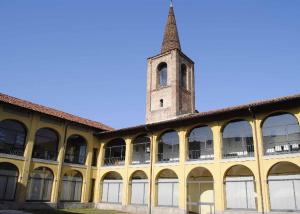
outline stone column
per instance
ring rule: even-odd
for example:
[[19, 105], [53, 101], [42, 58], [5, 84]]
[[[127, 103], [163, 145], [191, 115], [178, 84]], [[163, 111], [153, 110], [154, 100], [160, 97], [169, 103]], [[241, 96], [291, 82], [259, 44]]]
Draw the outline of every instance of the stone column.
[[102, 142], [101, 141], [97, 161], [97, 176], [95, 186], [95, 203], [100, 203], [102, 195], [101, 193], [102, 193], [101, 179], [100, 175], [101, 169], [100, 169], [103, 164], [104, 154], [104, 145], [106, 145]]
[[28, 180], [30, 173], [31, 158], [34, 144], [35, 134], [37, 130], [39, 119], [38, 115], [37, 115], [33, 113], [31, 117], [31, 122], [30, 127], [28, 127], [27, 137], [26, 142], [26, 147], [24, 153], [24, 157], [23, 170], [19, 179], [19, 181], [17, 191], [17, 201], [21, 203], [25, 201], [26, 199], [26, 195]]
[[151, 197], [151, 208], [155, 207], [156, 206], [157, 196], [156, 187], [156, 183], [154, 171], [154, 165], [156, 164], [157, 160], [157, 149], [158, 151], [157, 138], [158, 137], [155, 133], [152, 137], [152, 161], [152, 166], [153, 166], [151, 170], [153, 171], [151, 173], [152, 175], [150, 179], [151, 179], [151, 194], [149, 198]]
[[83, 188], [82, 201], [84, 203], [88, 203], [89, 201], [90, 192], [91, 184], [91, 168], [93, 152], [93, 145], [94, 143], [93, 138], [93, 134], [91, 131], [90, 133], [87, 140], [87, 147], [86, 164], [87, 168], [86, 169], [86, 174]]
[[253, 120], [255, 120], [254, 126], [255, 124], [255, 128], [253, 137], [254, 137], [256, 141], [256, 145], [255, 149], [258, 163], [258, 169], [259, 177], [256, 184], [257, 192], [258, 211], [263, 212], [269, 212], [269, 199], [268, 186], [266, 178], [267, 175], [265, 175], [263, 162], [264, 152], [263, 139], [262, 134], [261, 125], [263, 118], [258, 118]]
[[215, 172], [211, 172], [213, 173], [214, 183], [214, 195], [215, 209], [216, 213], [220, 213], [224, 211], [224, 187], [223, 176], [221, 170], [221, 163], [220, 163], [222, 159], [222, 140], [221, 127], [219, 124], [215, 124], [212, 128], [213, 135], [214, 149], [214, 163], [215, 161], [216, 168]]
[[178, 176], [179, 182], [179, 208], [185, 210], [186, 210], [186, 197], [187, 199], [186, 190], [186, 178], [185, 171], [186, 153], [187, 153], [186, 150], [187, 146], [186, 145], [186, 130], [179, 130], [178, 132], [179, 136], [179, 140], [180, 144], [179, 148], [180, 160], [180, 168]]
[[58, 148], [58, 155], [57, 159], [58, 163], [57, 174], [54, 180], [51, 202], [53, 203], [57, 203], [59, 202], [61, 181], [62, 179], [62, 167], [64, 162], [65, 150], [67, 139], [66, 139], [68, 132], [68, 124], [66, 121], [64, 124], [64, 133], [61, 137]]
[[257, 166], [257, 170], [254, 170], [257, 172], [254, 172], [255, 176], [256, 192], [257, 208], [258, 212], [262, 212], [263, 211], [264, 201], [263, 203], [262, 183], [263, 181], [261, 175], [262, 171], [261, 170], [261, 160], [263, 156], [263, 145], [261, 140], [260, 131], [259, 125], [260, 121], [258, 121], [255, 117], [251, 123], [250, 122], [252, 129], [253, 137], [254, 153], [255, 161]]
[[130, 203], [129, 198], [129, 181], [128, 168], [130, 164], [131, 160], [132, 143], [132, 139], [131, 138], [127, 138], [125, 139], [126, 145], [125, 162], [125, 171], [123, 179], [123, 187], [122, 204], [123, 206], [127, 206]]

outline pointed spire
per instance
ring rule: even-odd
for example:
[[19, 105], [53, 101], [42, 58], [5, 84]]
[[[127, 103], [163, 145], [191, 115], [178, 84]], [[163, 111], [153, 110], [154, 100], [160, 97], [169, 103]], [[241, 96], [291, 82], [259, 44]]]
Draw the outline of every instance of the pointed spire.
[[165, 28], [164, 37], [161, 49], [161, 53], [165, 53], [166, 52], [175, 49], [181, 50], [180, 42], [177, 29], [175, 16], [173, 6], [173, 1], [171, 0], [168, 17], [166, 26]]

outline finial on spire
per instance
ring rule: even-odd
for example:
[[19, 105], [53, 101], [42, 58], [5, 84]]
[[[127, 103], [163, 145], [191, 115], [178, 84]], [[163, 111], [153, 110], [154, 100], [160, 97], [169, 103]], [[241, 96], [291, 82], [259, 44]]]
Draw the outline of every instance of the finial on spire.
[[163, 41], [161, 49], [161, 53], [164, 53], [168, 51], [176, 49], [181, 50], [180, 42], [179, 38], [178, 33], [176, 22], [173, 5], [173, 1], [171, 0], [167, 22], [165, 29]]

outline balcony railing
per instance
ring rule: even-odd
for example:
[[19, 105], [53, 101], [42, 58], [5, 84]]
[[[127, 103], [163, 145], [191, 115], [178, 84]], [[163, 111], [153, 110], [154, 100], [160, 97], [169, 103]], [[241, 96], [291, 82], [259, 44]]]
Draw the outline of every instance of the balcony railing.
[[57, 152], [50, 151], [46, 151], [41, 150], [37, 151], [33, 151], [33, 153], [32, 157], [34, 158], [46, 160], [53, 160], [53, 161], [57, 160]]
[[117, 166], [124, 165], [125, 163], [125, 156], [121, 156], [123, 157], [113, 157], [105, 158], [104, 161], [104, 166]]
[[135, 165], [136, 164], [149, 164], [150, 162], [150, 154], [146, 153], [145, 152], [145, 156], [141, 158], [136, 158], [132, 160], [131, 164]]
[[179, 160], [179, 153], [177, 152], [167, 152], [165, 153], [159, 153], [157, 154], [158, 160], [158, 162], [178, 162]]
[[299, 140], [295, 140], [297, 141], [282, 142], [278, 143], [269, 143], [266, 145], [264, 145], [264, 151], [265, 155], [271, 155], [284, 154], [295, 153], [299, 153], [300, 151], [300, 144]]
[[10, 155], [23, 156], [24, 154], [24, 149], [22, 148], [16, 148], [12, 146], [6, 146], [1, 148], [0, 149], [0, 153], [8, 154]]
[[223, 157], [224, 159], [237, 158], [250, 157], [254, 157], [254, 146], [252, 145], [243, 145], [241, 146], [236, 148], [235, 147], [234, 152], [232, 148], [229, 148], [223, 147]]
[[204, 149], [200, 150], [189, 150], [189, 160], [210, 160], [214, 159], [213, 149]]
[[85, 155], [73, 154], [65, 154], [65, 158], [64, 162], [66, 163], [81, 164], [85, 164]]

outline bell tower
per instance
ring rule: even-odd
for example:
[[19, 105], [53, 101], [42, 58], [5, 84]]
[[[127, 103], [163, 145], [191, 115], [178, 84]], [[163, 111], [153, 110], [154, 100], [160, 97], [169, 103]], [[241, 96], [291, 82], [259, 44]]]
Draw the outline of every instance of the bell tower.
[[174, 119], [180, 116], [196, 112], [195, 111], [195, 99], [194, 76], [194, 62], [182, 52], [177, 28], [173, 5], [171, 1], [165, 31], [160, 54], [152, 57], [148, 58], [147, 75], [147, 90], [146, 113], [146, 123], [152, 123], [167, 120]]

